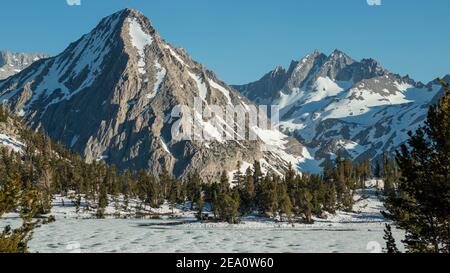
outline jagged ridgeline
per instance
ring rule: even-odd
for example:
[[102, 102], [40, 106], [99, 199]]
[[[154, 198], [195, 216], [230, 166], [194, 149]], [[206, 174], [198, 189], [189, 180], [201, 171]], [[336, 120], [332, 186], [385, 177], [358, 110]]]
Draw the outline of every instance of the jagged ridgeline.
[[45, 54], [37, 53], [20, 53], [5, 51], [0, 51], [0, 80], [5, 79], [21, 71], [30, 65], [34, 62], [43, 58], [49, 57]]
[[213, 121], [194, 111], [193, 115], [202, 117], [195, 124], [209, 137], [209, 141], [177, 140], [172, 137], [171, 130], [178, 119], [170, 116], [175, 106], [182, 105], [194, 110], [194, 100], [199, 97], [204, 109], [214, 106], [224, 111], [230, 105], [247, 108], [254, 106], [251, 102], [221, 81], [214, 74], [195, 61], [182, 49], [176, 48], [162, 39], [147, 18], [135, 10], [126, 9], [103, 19], [96, 28], [73, 43], [59, 55], [35, 62], [32, 66], [0, 83], [0, 100], [5, 102], [13, 113], [23, 117], [27, 125], [35, 129], [40, 127], [55, 141], [60, 142], [70, 149], [76, 150], [89, 162], [100, 160], [116, 165], [118, 169], [146, 170], [154, 174], [160, 174], [165, 170], [177, 177], [185, 178], [198, 171], [203, 177], [213, 179], [218, 170], [235, 171], [236, 161], [242, 161], [244, 166], [251, 166], [255, 160], [261, 161], [264, 171], [281, 174], [292, 164], [295, 168], [302, 159], [304, 150], [298, 141], [269, 128], [252, 127], [247, 129], [257, 134], [257, 140], [227, 140], [217, 127], [235, 127], [222, 120]]
[[[279, 105], [281, 121], [280, 125], [281, 131], [297, 138], [306, 148], [308, 152], [305, 156], [308, 160], [302, 165], [303, 170], [320, 173], [325, 161], [334, 160], [337, 155], [349, 157], [359, 162], [370, 160], [374, 163], [381, 162], [385, 153], [393, 155], [396, 149], [408, 139], [408, 131], [417, 129], [425, 120], [429, 106], [437, 102], [444, 92], [437, 80], [424, 84], [405, 76], [394, 74], [382, 67], [380, 63], [373, 59], [355, 60], [341, 51], [335, 50], [330, 56], [316, 51], [297, 61], [293, 61], [288, 69], [278, 67], [265, 75], [260, 80], [247, 84], [234, 87], [251, 100], [258, 104], [270, 104]], [[446, 75], [445, 80], [450, 80], [450, 75]]]

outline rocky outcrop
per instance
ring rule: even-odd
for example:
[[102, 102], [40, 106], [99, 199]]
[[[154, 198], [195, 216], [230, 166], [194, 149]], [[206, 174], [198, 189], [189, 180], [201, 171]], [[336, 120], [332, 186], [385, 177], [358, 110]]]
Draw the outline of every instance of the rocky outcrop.
[[[408, 137], [407, 132], [415, 129], [424, 122], [429, 105], [437, 101], [443, 91], [436, 80], [425, 85], [410, 78], [391, 73], [385, 69], [376, 61], [372, 59], [354, 60], [340, 50], [336, 50], [329, 56], [316, 51], [299, 61], [293, 61], [289, 69], [283, 76], [283, 80], [276, 81], [266, 76], [276, 72], [271, 72], [258, 81], [240, 86], [235, 86], [241, 93], [257, 103], [279, 105], [281, 109], [281, 127], [282, 131], [295, 137], [306, 146], [315, 163], [301, 166], [304, 171], [320, 171], [320, 168], [309, 169], [309, 167], [321, 165], [326, 160], [333, 160], [338, 153], [360, 161], [369, 159], [375, 162], [386, 152], [393, 153]], [[278, 67], [278, 71], [285, 71]]]
[[[223, 111], [230, 105], [248, 108], [254, 105], [239, 93], [218, 79], [215, 74], [193, 60], [184, 50], [174, 47], [161, 38], [148, 19], [136, 10], [126, 9], [103, 19], [96, 28], [73, 43], [62, 53], [52, 58], [38, 61], [20, 73], [0, 83], [0, 100], [6, 100], [9, 107], [14, 113], [21, 115], [32, 128], [43, 128], [52, 138], [83, 154], [88, 161], [103, 160], [122, 169], [129, 168], [135, 170], [146, 169], [152, 173], [159, 173], [165, 168], [178, 177], [188, 177], [194, 170], [211, 180], [222, 170], [233, 171], [238, 160], [250, 163], [260, 159], [268, 170], [280, 173], [291, 163], [295, 166], [302, 158], [301, 154], [289, 151], [303, 151], [303, 147], [297, 141], [274, 130], [264, 130], [260, 128], [246, 128], [254, 131], [259, 137], [255, 140], [228, 140], [220, 129], [231, 125], [215, 117], [200, 117], [186, 122], [181, 119], [183, 126], [195, 125], [208, 140], [200, 141], [197, 135], [192, 139], [174, 139], [172, 130], [180, 119], [171, 115], [176, 106], [181, 105], [193, 110], [197, 99], [205, 110], [214, 105]], [[233, 125], [232, 134], [236, 133]], [[193, 117], [198, 113], [193, 111]]]
[[45, 54], [33, 53], [15, 53], [7, 51], [0, 51], [0, 80], [5, 79], [21, 71], [30, 65], [34, 62], [43, 58], [49, 57]]

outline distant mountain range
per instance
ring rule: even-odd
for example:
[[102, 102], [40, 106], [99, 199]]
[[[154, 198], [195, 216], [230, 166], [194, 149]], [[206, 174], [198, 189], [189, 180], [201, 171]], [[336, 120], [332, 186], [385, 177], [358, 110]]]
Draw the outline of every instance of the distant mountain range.
[[[425, 84], [415, 81], [409, 77], [391, 73], [385, 69], [376, 61], [372, 59], [355, 60], [339, 50], [335, 50], [329, 57], [318, 50], [298, 61], [293, 61], [288, 69], [278, 67], [265, 75], [259, 80], [245, 85], [233, 86], [257, 104], [275, 104], [281, 108], [281, 122], [279, 128], [283, 132], [296, 137], [308, 150], [307, 160], [301, 164], [300, 168], [305, 171], [320, 172], [325, 160], [334, 160], [337, 154], [350, 157], [358, 161], [370, 160], [377, 161], [385, 152], [392, 153], [407, 139], [407, 132], [415, 129], [424, 122], [429, 106], [436, 101], [444, 92], [436, 80]], [[444, 78], [449, 81], [450, 75]]]
[[198, 171], [205, 179], [214, 178], [223, 170], [234, 173], [238, 161], [242, 161], [242, 172], [257, 160], [261, 162], [263, 171], [282, 174], [291, 163], [294, 167], [304, 159], [302, 155], [306, 150], [296, 139], [282, 134], [277, 130], [255, 126], [246, 128], [258, 136], [256, 140], [240, 139], [228, 140], [221, 129], [227, 128], [227, 134], [238, 135], [236, 126], [228, 124], [225, 120], [213, 117], [207, 118], [198, 112], [193, 113], [194, 119], [190, 120], [209, 141], [183, 140], [173, 138], [172, 129], [179, 119], [170, 117], [174, 107], [181, 105], [194, 109], [194, 102], [197, 97], [205, 110], [213, 106], [223, 110], [230, 105], [252, 108], [253, 104], [238, 92], [221, 81], [214, 73], [195, 61], [182, 49], [176, 48], [162, 39], [147, 18], [135, 10], [125, 9], [103, 19], [92, 31], [73, 43], [59, 55], [38, 61], [14, 76], [0, 82], [0, 101], [5, 101], [11, 111], [23, 118], [30, 127], [44, 129], [52, 138], [81, 153], [88, 161], [103, 160], [122, 169], [129, 168], [134, 170], [145, 169], [155, 174], [166, 169], [177, 177], [185, 178]]
[[43, 58], [49, 57], [45, 54], [35, 53], [17, 53], [6, 51], [0, 51], [0, 80], [5, 79], [8, 77], [18, 73], [30, 65], [34, 62]]
[[[444, 92], [436, 80], [424, 84], [388, 71], [373, 59], [355, 60], [337, 49], [328, 56], [316, 50], [299, 61], [293, 61], [288, 69], [277, 67], [257, 81], [244, 85], [230, 87], [219, 79], [214, 73], [192, 59], [185, 50], [173, 46], [161, 38], [148, 19], [136, 10], [126, 9], [105, 18], [90, 32], [71, 44], [61, 54], [49, 58], [42, 54], [0, 53], [0, 77], [10, 77], [0, 82], [0, 102], [6, 103], [12, 112], [22, 117], [30, 127], [44, 129], [52, 138], [81, 153], [88, 161], [103, 160], [121, 169], [130, 168], [134, 170], [145, 169], [153, 173], [161, 173], [165, 168], [178, 177], [187, 177], [195, 172], [212, 179], [223, 169], [232, 175], [236, 170], [236, 162], [242, 161], [242, 172], [256, 160], [261, 160], [263, 171], [282, 174], [290, 164], [303, 172], [320, 173], [325, 160], [332, 160], [339, 154], [361, 161], [366, 160], [378, 161], [385, 152], [392, 153], [407, 139], [407, 132], [416, 128], [424, 122], [429, 105], [435, 102]], [[249, 109], [257, 105], [277, 105], [281, 108], [279, 130], [247, 125], [246, 129], [257, 136], [257, 140], [239, 139], [228, 140], [227, 135], [238, 135], [238, 127], [226, 120], [213, 117], [206, 118], [196, 111], [191, 123], [202, 131], [193, 133], [207, 136], [208, 141], [174, 139], [172, 128], [181, 120], [171, 117], [172, 110], [181, 104], [195, 110], [195, 98], [199, 98], [203, 109], [210, 109], [217, 106], [222, 112], [231, 105]]]

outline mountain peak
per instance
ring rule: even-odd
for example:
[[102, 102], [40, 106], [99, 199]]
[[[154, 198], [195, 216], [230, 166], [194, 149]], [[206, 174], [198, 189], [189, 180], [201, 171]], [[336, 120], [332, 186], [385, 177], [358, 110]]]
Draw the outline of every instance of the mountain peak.
[[314, 56], [318, 56], [322, 54], [322, 52], [320, 50], [316, 49], [312, 52], [313, 53], [309, 55]]
[[329, 59], [330, 60], [343, 60], [348, 63], [354, 62], [353, 61], [353, 59], [347, 55], [347, 54], [342, 51], [338, 49], [336, 49], [330, 54]]
[[149, 18], [139, 11], [131, 8], [126, 8], [121, 10], [103, 18], [94, 30], [101, 27], [109, 32], [112, 28], [122, 27], [130, 21], [128, 20], [136, 19], [142, 27], [146, 29], [150, 32], [155, 32], [155, 31]]
[[119, 14], [129, 16], [141, 16], [145, 17], [145, 15], [139, 11], [135, 9], [128, 7], [127, 7], [109, 16], [115, 16], [113, 15]]
[[334, 49], [331, 55], [332, 55], [335, 54], [333, 55], [340, 54], [346, 54], [344, 52], [337, 48], [335, 49]]
[[[43, 128], [53, 138], [82, 153], [87, 161], [103, 160], [122, 169], [130, 168], [136, 170], [145, 169], [155, 174], [166, 170], [178, 177], [187, 177], [196, 171], [207, 179], [212, 179], [216, 174], [217, 169], [234, 170], [236, 161], [251, 162], [264, 158], [274, 171], [286, 169], [290, 163], [296, 165], [301, 145], [292, 138], [288, 147], [297, 146], [295, 154], [284, 152], [289, 148], [284, 145], [272, 148], [272, 139], [267, 138], [265, 130], [255, 130], [259, 140], [228, 141], [223, 131], [223, 121], [217, 122], [195, 108], [195, 102], [200, 100], [205, 110], [217, 105], [224, 114], [230, 105], [249, 106], [250, 102], [244, 99], [234, 90], [221, 81], [211, 72], [195, 61], [184, 51], [173, 47], [161, 38], [151, 24], [150, 20], [141, 13], [132, 9], [124, 9], [105, 18], [91, 31], [73, 43], [59, 55], [36, 63], [26, 70], [0, 82], [0, 101], [5, 100], [11, 111], [19, 115], [34, 128]], [[171, 116], [180, 105], [193, 111], [197, 120], [184, 121]], [[174, 129], [180, 121], [184, 133], [185, 127], [195, 125], [194, 135], [187, 135], [194, 141], [185, 141], [174, 134]], [[275, 80], [284, 81], [283, 71], [280, 67], [276, 72]], [[240, 152], [243, 146], [249, 152], [245, 154]], [[289, 137], [277, 134], [280, 140]]]

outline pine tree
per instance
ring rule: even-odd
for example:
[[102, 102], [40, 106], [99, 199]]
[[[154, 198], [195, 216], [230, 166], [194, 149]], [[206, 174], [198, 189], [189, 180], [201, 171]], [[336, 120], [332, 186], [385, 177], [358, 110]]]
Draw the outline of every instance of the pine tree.
[[306, 189], [301, 189], [300, 192], [300, 200], [301, 210], [303, 213], [305, 220], [305, 221], [307, 224], [311, 224], [313, 223], [312, 216], [312, 206], [311, 202], [313, 198], [312, 194]]
[[220, 201], [221, 195], [220, 191], [220, 187], [217, 183], [213, 183], [210, 190], [212, 210], [214, 215], [214, 218], [217, 219], [221, 206]]
[[[15, 229], [13, 229], [9, 226], [4, 227], [0, 234], [0, 253], [21, 253], [28, 252], [28, 243], [31, 239], [33, 231], [38, 225], [44, 223], [42, 220], [37, 220], [33, 221], [33, 217], [35, 217], [40, 209], [40, 206], [38, 198], [39, 194], [38, 190], [33, 188], [28, 183], [26, 190], [22, 190], [20, 185], [21, 177], [20, 173], [16, 173], [11, 176], [13, 170], [8, 170], [9, 174], [5, 174], [0, 167], [0, 217], [5, 213], [15, 210], [19, 210], [23, 225]], [[10, 163], [15, 164], [12, 160]]]
[[280, 220], [283, 220], [281, 216], [286, 215], [288, 221], [291, 221], [292, 210], [293, 208], [286, 186], [282, 184], [281, 184], [277, 187], [279, 188], [278, 193], [279, 199], [278, 197], [279, 205], [279, 210]]
[[239, 190], [243, 185], [243, 179], [244, 181], [243, 175], [241, 170], [242, 166], [242, 162], [240, 161], [238, 161], [237, 166], [237, 170], [234, 174], [232, 180], [233, 178], [233, 182]]
[[197, 200], [196, 207], [197, 205], [197, 219], [201, 221], [202, 219], [203, 221], [203, 212], [205, 201], [204, 203], [204, 198], [202, 194], [200, 194], [200, 196]]
[[328, 184], [326, 188], [324, 205], [324, 209], [330, 213], [334, 214], [336, 211], [336, 201], [337, 203], [336, 194], [337, 196], [336, 189], [334, 183], [329, 183], [328, 181]]
[[386, 247], [385, 251], [388, 253], [399, 253], [399, 251], [397, 247], [395, 242], [395, 238], [393, 236], [391, 227], [388, 223], [387, 225], [386, 223], [384, 232], [385, 234], [383, 238], [386, 242]]
[[258, 186], [261, 182], [263, 175], [260, 162], [259, 161], [255, 161], [254, 164], [253, 168], [254, 168], [253, 176], [253, 180], [256, 186]]
[[242, 210], [244, 214], [253, 212], [255, 208], [256, 189], [255, 188], [254, 177], [253, 177], [251, 168], [247, 168], [244, 180], [244, 188], [242, 194], [241, 193], [242, 200], [241, 205], [242, 203]]
[[189, 179], [187, 183], [187, 199], [192, 202], [191, 203], [191, 209], [193, 209], [194, 205], [200, 201], [201, 193], [201, 186], [202, 184], [200, 176], [197, 172], [195, 173], [189, 177]]
[[7, 121], [8, 115], [6, 110], [3, 105], [0, 105], [0, 123], [8, 122]]
[[3, 176], [3, 178], [0, 178], [0, 218], [4, 214], [10, 212], [18, 206], [20, 198], [21, 192], [21, 181], [19, 176], [16, 176], [16, 178], [11, 178]]
[[381, 167], [379, 162], [378, 160], [375, 164], [374, 176], [378, 179], [382, 177], [381, 172]]
[[277, 211], [278, 205], [278, 200], [276, 182], [272, 181], [270, 177], [266, 176], [262, 178], [256, 199], [257, 199], [259, 211], [266, 215], [271, 216], [275, 216]]
[[437, 104], [430, 107], [425, 125], [414, 133], [410, 132], [410, 138], [407, 145], [402, 145], [396, 156], [397, 161], [402, 175], [395, 190], [386, 200], [385, 205], [388, 211], [384, 213], [386, 217], [393, 220], [398, 227], [407, 233], [404, 242], [408, 252], [450, 252], [450, 131], [450, 96], [448, 85], [444, 85], [446, 92]]
[[228, 175], [226, 171], [223, 171], [220, 178], [220, 189], [222, 193], [229, 193], [230, 187], [229, 179]]
[[172, 215], [174, 214], [174, 210], [176, 207], [178, 196], [179, 187], [177, 182], [176, 180], [172, 180], [170, 184], [170, 188], [169, 197], [168, 199], [172, 213]]
[[239, 206], [239, 197], [236, 190], [235, 190], [235, 194], [231, 195], [230, 195], [226, 193], [222, 194], [221, 197], [219, 208], [219, 212], [220, 218], [221, 220], [226, 221], [231, 224], [235, 224], [237, 223], [237, 219]]
[[77, 215], [80, 211], [81, 203], [81, 195], [79, 192], [76, 197], [75, 203], [76, 211]]
[[97, 214], [97, 218], [104, 218], [105, 209], [108, 205], [108, 197], [107, 192], [106, 185], [102, 184], [100, 186], [99, 193], [97, 209], [96, 216]]

